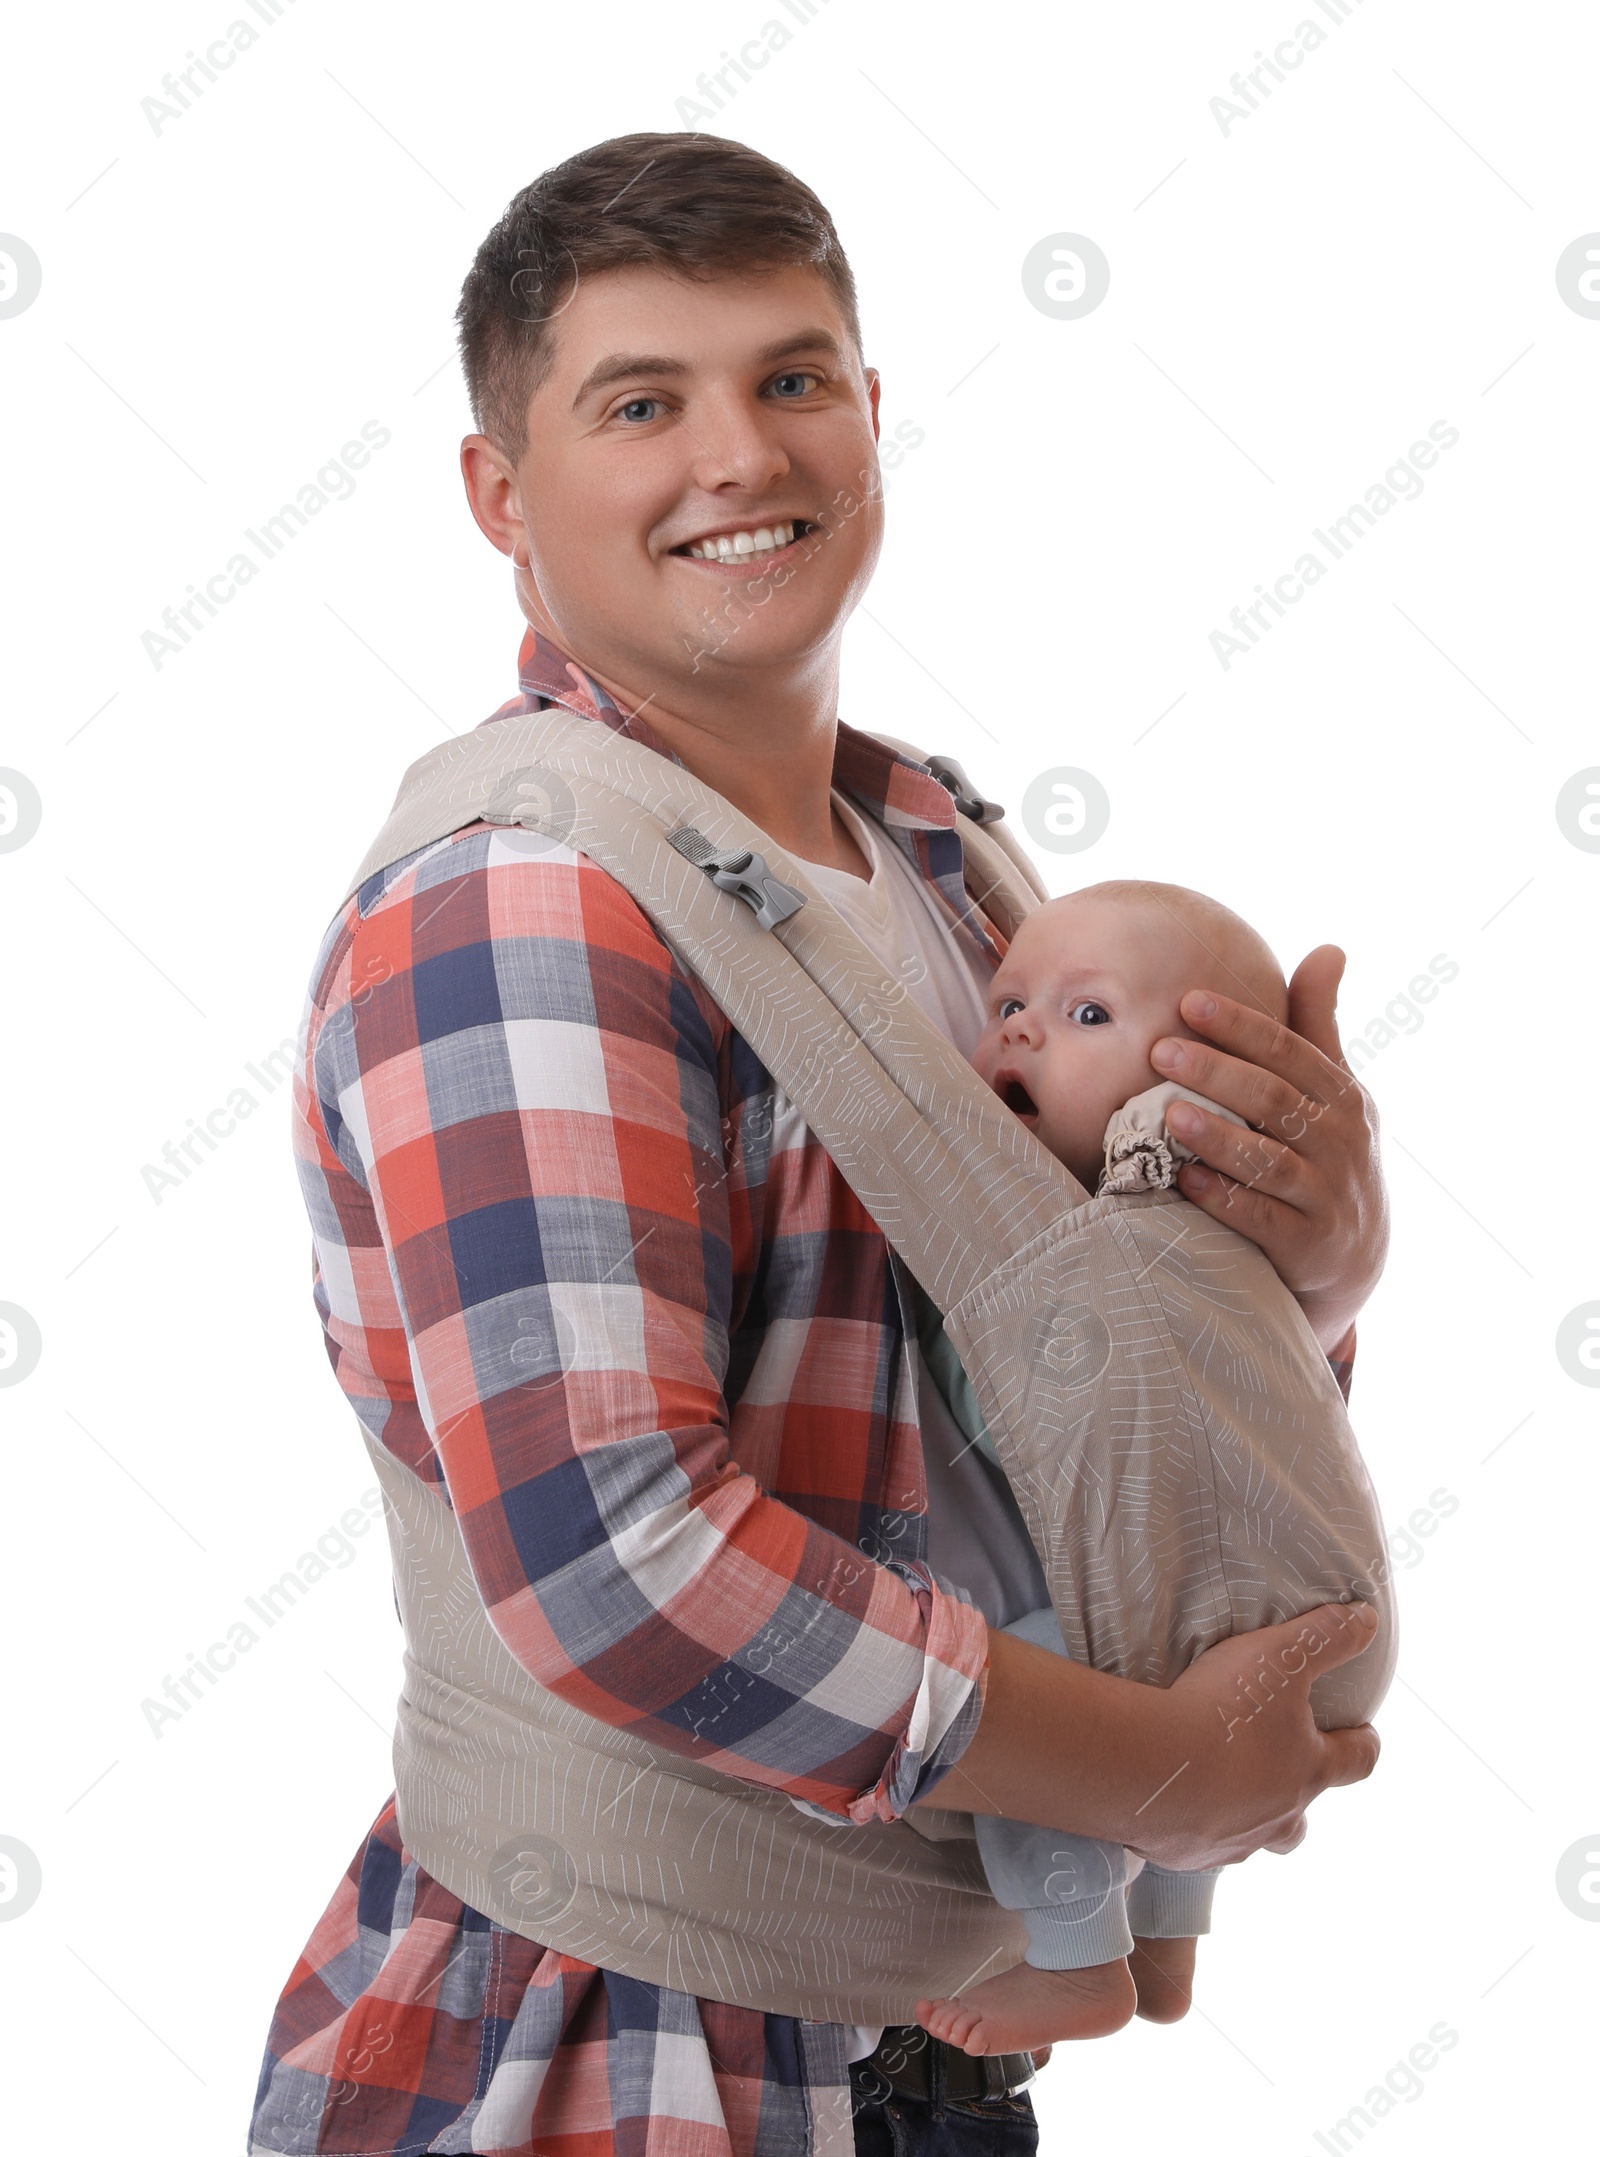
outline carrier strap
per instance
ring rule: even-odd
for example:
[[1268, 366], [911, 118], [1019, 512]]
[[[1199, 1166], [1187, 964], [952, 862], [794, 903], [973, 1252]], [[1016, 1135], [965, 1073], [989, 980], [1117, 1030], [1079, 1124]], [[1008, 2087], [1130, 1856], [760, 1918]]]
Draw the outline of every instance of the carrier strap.
[[[874, 1220], [940, 1309], [947, 1311], [1088, 1195], [1000, 1101], [836, 912], [797, 859], [685, 767], [591, 719], [557, 708], [502, 721], [429, 753], [407, 772], [394, 811], [349, 888], [356, 890], [379, 869], [474, 821], [513, 823], [586, 855], [622, 884], [798, 1107]], [[1045, 893], [1002, 823], [956, 820], [977, 900], [1008, 938]], [[735, 892], [746, 904], [728, 908], [722, 892]]]

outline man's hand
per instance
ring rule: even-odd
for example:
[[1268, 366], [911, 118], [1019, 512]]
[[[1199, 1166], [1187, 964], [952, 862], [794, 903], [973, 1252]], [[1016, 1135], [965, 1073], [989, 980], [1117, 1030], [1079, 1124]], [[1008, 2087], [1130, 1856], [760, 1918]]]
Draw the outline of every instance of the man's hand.
[[1194, 992], [1182, 999], [1182, 1017], [1204, 1042], [1164, 1039], [1153, 1048], [1151, 1061], [1163, 1075], [1235, 1112], [1253, 1128], [1246, 1130], [1184, 1102], [1167, 1110], [1167, 1126], [1200, 1160], [1182, 1167], [1178, 1186], [1189, 1200], [1259, 1245], [1301, 1305], [1325, 1353], [1338, 1347], [1381, 1272], [1388, 1244], [1388, 1209], [1378, 1161], [1376, 1110], [1343, 1058], [1335, 1016], [1337, 988], [1346, 961], [1339, 948], [1325, 944], [1302, 961], [1290, 984], [1288, 1026], [1218, 993]]
[[984, 1707], [968, 1748], [918, 1804], [1008, 1817], [1123, 1844], [1170, 1870], [1199, 1870], [1241, 1860], [1262, 1847], [1287, 1852], [1304, 1837], [1306, 1807], [1325, 1788], [1363, 1781], [1375, 1766], [1380, 1744], [1371, 1726], [1327, 1732], [1317, 1729], [1307, 1697], [1314, 1678], [1365, 1651], [1379, 1633], [1377, 1615], [1366, 1605], [1329, 1604], [1291, 1621], [1219, 1641], [1164, 1689], [1112, 1676], [991, 1627]]
[[1380, 1741], [1371, 1725], [1325, 1732], [1316, 1727], [1307, 1696], [1316, 1677], [1365, 1651], [1378, 1636], [1380, 1620], [1370, 1605], [1326, 1604], [1298, 1619], [1224, 1640], [1195, 1660], [1165, 1692], [1173, 1717], [1163, 1736], [1172, 1771], [1141, 1806], [1127, 1845], [1170, 1870], [1201, 1870], [1240, 1860], [1263, 1848], [1285, 1854], [1305, 1838], [1307, 1805], [1324, 1789], [1366, 1779], [1377, 1762]]

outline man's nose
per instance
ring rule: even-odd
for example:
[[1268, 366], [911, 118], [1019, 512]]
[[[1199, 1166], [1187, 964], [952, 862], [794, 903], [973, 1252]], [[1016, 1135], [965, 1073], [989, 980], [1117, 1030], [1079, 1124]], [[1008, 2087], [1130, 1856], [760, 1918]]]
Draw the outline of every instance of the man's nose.
[[769, 489], [789, 472], [790, 460], [779, 438], [774, 420], [738, 399], [704, 405], [687, 419], [686, 428], [695, 446], [692, 475], [696, 485], [712, 495], [731, 487], [757, 494]]

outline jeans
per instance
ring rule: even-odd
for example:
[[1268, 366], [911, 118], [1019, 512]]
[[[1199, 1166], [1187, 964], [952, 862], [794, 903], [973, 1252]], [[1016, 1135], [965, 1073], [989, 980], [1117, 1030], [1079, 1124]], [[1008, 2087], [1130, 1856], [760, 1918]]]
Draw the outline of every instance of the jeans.
[[985, 2098], [950, 2099], [939, 2087], [940, 2073], [936, 2066], [934, 2098], [924, 2101], [894, 2092], [864, 2061], [851, 2068], [856, 2157], [1037, 2157], [1039, 2130], [1028, 2092]]

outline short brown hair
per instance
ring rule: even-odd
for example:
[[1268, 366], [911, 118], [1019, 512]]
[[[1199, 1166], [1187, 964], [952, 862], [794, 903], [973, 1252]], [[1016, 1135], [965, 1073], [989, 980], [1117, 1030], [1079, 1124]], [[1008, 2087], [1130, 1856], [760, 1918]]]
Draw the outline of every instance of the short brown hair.
[[635, 133], [602, 142], [551, 168], [516, 196], [478, 250], [457, 310], [460, 353], [476, 425], [506, 454], [517, 459], [524, 449], [527, 406], [554, 357], [548, 327], [584, 274], [647, 263], [687, 278], [706, 279], [722, 273], [806, 266], [818, 271], [833, 295], [859, 354], [861, 341], [855, 284], [831, 217], [817, 196], [790, 171], [744, 144], [698, 134]]

